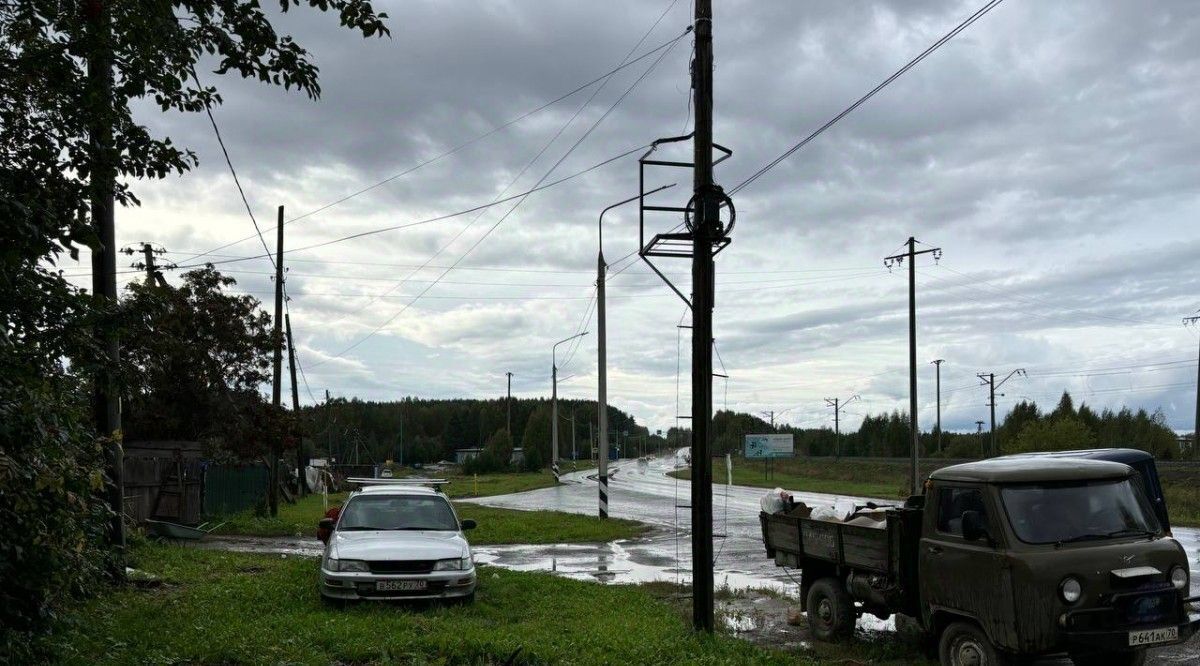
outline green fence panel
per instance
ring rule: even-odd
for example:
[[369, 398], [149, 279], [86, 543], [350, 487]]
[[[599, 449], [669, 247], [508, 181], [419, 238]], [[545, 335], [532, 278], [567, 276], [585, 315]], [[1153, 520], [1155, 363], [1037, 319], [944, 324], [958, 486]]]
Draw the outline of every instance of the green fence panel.
[[250, 509], [266, 500], [269, 476], [268, 469], [264, 466], [234, 466], [212, 465], [205, 472], [203, 509], [206, 516], [227, 515]]

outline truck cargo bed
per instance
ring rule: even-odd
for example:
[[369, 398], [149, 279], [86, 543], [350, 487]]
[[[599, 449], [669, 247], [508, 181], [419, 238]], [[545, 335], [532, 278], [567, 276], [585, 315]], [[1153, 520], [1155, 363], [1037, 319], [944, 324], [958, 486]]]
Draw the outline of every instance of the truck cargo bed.
[[780, 513], [772, 514], [760, 513], [764, 543], [769, 557], [776, 558], [776, 552], [788, 553], [800, 559], [811, 558], [857, 569], [892, 575], [897, 573], [900, 550], [901, 519], [899, 514], [889, 510], [884, 528], [876, 528], [845, 524], [840, 522], [820, 520]]

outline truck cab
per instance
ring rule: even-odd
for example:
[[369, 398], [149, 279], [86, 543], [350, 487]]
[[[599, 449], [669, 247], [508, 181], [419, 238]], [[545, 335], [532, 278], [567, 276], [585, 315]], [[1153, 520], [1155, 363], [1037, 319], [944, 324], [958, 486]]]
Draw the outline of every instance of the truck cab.
[[[1192, 608], [1188, 563], [1182, 546], [1166, 535], [1130, 466], [1120, 463], [1088, 459], [1047, 458], [1036, 460], [1016, 458], [991, 460], [948, 467], [933, 473], [927, 483], [918, 556], [918, 590], [923, 626], [942, 633], [940, 650], [950, 663], [996, 663], [1006, 655], [1036, 655], [1064, 651], [1080, 664], [1140, 664], [1146, 647], [1186, 641], [1200, 623]], [[954, 625], [959, 625], [948, 637], [945, 631]]]
[[764, 543], [777, 565], [801, 568], [801, 604], [815, 638], [843, 639], [853, 631], [856, 617], [868, 613], [883, 617], [893, 613], [909, 616], [933, 639], [943, 666], [990, 666], [1064, 652], [1077, 664], [1135, 666], [1144, 662], [1146, 648], [1186, 642], [1200, 626], [1200, 596], [1191, 596], [1188, 563], [1183, 547], [1166, 533], [1135, 469], [1124, 463], [1082, 457], [993, 458], [934, 471], [923, 486], [924, 494], [911, 497], [904, 506], [885, 509], [882, 521], [852, 517], [845, 521], [813, 519], [801, 504], [775, 514], [761, 513]]

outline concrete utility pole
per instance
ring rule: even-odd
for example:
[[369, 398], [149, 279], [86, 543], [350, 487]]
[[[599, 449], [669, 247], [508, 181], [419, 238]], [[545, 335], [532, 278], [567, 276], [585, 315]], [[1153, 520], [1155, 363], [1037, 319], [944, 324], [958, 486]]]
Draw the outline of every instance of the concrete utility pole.
[[985, 457], [984, 453], [984, 446], [982, 434], [982, 428], [985, 422], [981, 420], [976, 420], [977, 430], [977, 435], [979, 436], [980, 444], [980, 458]]
[[937, 409], [936, 413], [937, 421], [936, 428], [937, 426], [936, 446], [937, 450], [941, 452], [942, 446], [942, 434], [941, 413], [940, 390], [940, 370], [941, 364], [945, 362], [944, 359], [937, 359], [931, 362], [936, 368], [936, 397]]
[[835, 430], [835, 460], [840, 460], [840, 412], [845, 406], [854, 401], [862, 399], [856, 394], [843, 401], [838, 398], [825, 398], [826, 405], [834, 408]]
[[[990, 429], [990, 455], [995, 456], [999, 455], [999, 451], [996, 436], [996, 419], [995, 415], [996, 401], [996, 390], [1014, 376], [1019, 375], [1023, 376], [1026, 374], [1024, 369], [1020, 368], [1012, 371], [997, 384], [994, 373], [978, 373], [977, 376], [981, 381], [981, 385], [989, 387]], [[1000, 394], [1002, 398], [1004, 394]]]
[[774, 410], [766, 411], [760, 413], [760, 415], [769, 418], [770, 427], [773, 433], [775, 428], [775, 416], [776, 414]]
[[511, 381], [513, 374], [512, 372], [506, 372], [507, 380], [506, 416], [506, 432], [508, 435], [511, 444], [512, 440], [511, 421], [511, 409], [512, 405], [511, 390]]
[[603, 209], [598, 219], [597, 305], [598, 327], [598, 427], [600, 436], [598, 482], [599, 518], [607, 518], [608, 490], [607, 418], [606, 351], [606, 273], [607, 267], [603, 253], [603, 220], [606, 213], [613, 209], [674, 186], [670, 184], [633, 197], [622, 200]]
[[[285, 314], [286, 341], [288, 352], [292, 405], [293, 413], [298, 414], [300, 410], [297, 376], [296, 358], [290, 322], [290, 314]], [[307, 466], [307, 458], [304, 452], [304, 444], [302, 435], [297, 444], [296, 459], [298, 474], [298, 481], [299, 495], [303, 497], [306, 493], [304, 474]]]
[[[1195, 418], [1193, 429], [1192, 449], [1191, 453], [1193, 458], [1200, 457], [1200, 365], [1198, 365], [1197, 386]], [[1184, 325], [1197, 325], [1200, 321], [1200, 314], [1183, 318]], [[1200, 352], [1198, 352], [1198, 363], [1200, 363]]]
[[552, 459], [551, 463], [552, 472], [557, 483], [560, 475], [558, 462], [559, 442], [559, 426], [557, 392], [557, 375], [556, 352], [558, 346], [565, 343], [586, 335], [588, 332], [584, 331], [564, 339], [554, 344], [552, 348], [552, 412], [551, 421]]
[[[112, 40], [111, 21], [105, 2], [84, 3], [84, 12], [89, 28], [88, 78], [86, 96], [92, 122], [89, 127], [89, 194], [93, 228], [101, 246], [92, 250], [92, 292], [98, 309], [105, 310], [117, 304], [114, 199], [116, 180], [113, 150], [113, 79], [111, 45]], [[93, 413], [97, 434], [108, 439], [107, 470], [111, 484], [108, 489], [108, 502], [113, 514], [109, 527], [109, 540], [116, 553], [113, 570], [123, 579], [125, 547], [122, 429], [120, 404], [114, 373], [120, 359], [119, 339], [113, 325], [99, 325], [93, 332], [107, 362], [98, 370], [93, 393]]]
[[919, 251], [915, 251], [916, 239], [910, 236], [906, 243], [908, 249], [906, 253], [886, 257], [884, 261], [889, 270], [894, 262], [900, 264], [907, 258], [909, 278], [909, 354], [910, 376], [910, 433], [911, 437], [910, 452], [910, 495], [916, 495], [919, 483], [918, 476], [919, 442], [920, 434], [918, 422], [917, 376], [916, 363], [916, 314], [915, 291], [915, 259], [917, 255], [929, 253], [937, 260], [941, 257], [941, 248], [931, 248]]
[[[272, 403], [276, 409], [281, 408], [281, 373], [283, 334], [282, 330], [283, 320], [283, 293], [284, 273], [283, 254], [284, 232], [284, 208], [281, 204], [278, 208], [277, 235], [277, 247], [275, 269], [274, 343], [273, 366]], [[279, 455], [279, 443], [273, 438], [270, 445], [269, 484], [268, 494], [270, 515], [274, 518], [278, 513]]]

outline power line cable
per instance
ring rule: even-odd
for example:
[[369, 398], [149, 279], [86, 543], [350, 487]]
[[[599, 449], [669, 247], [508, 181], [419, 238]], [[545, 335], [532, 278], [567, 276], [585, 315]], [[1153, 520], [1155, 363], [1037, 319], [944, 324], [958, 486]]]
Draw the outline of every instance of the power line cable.
[[[263, 232], [259, 225], [253, 212], [224, 142], [207, 97], [203, 97], [205, 111], [214, 132], [216, 138], [245, 208], [251, 220], [256, 232], [255, 236], [248, 236], [247, 239], [257, 237], [263, 247], [264, 251], [272, 266], [275, 267], [275, 260], [263, 236]], [[203, 90], [203, 86], [198, 78], [194, 65], [190, 65], [189, 68], [193, 79], [198, 87]]]
[[[523, 196], [503, 215], [436, 279], [411, 301], [367, 335], [320, 363], [342, 356], [357, 347], [394, 321], [419, 300], [485, 240], [526, 200], [527, 196]], [[671, 51], [673, 45], [678, 43], [682, 36], [672, 42], [613, 103], [575, 142], [550, 168], [527, 194], [537, 190], [542, 184], [603, 122], [616, 108], [662, 61]], [[684, 34], [691, 31], [690, 25]]]
[[[420, 226], [468, 214], [497, 205], [520, 199], [533, 193], [551, 188], [584, 175], [628, 156], [645, 150], [650, 144], [644, 144], [608, 158], [570, 175], [534, 187], [498, 200], [451, 213], [402, 224], [378, 228], [288, 250], [288, 254], [316, 249], [373, 235]], [[220, 265], [260, 259], [270, 257], [270, 253], [263, 255], [247, 256], [228, 260], [207, 262], [196, 264], [181, 264], [177, 268], [183, 269], [199, 267], [211, 264]], [[450, 268], [457, 269], [457, 265]]]
[[920, 54], [883, 81], [870, 91], [823, 125], [737, 185], [730, 190], [728, 194], [733, 195], [748, 186], [851, 113], [890, 84], [922, 61], [976, 21], [1000, 4], [1004, 0], [991, 0], [982, 7], [935, 42]]
[[[604, 89], [612, 77], [604, 79], [591, 93], [570, 118], [532, 157], [509, 182], [506, 186], [492, 201], [502, 198], [550, 148]], [[432, 256], [378, 297], [373, 298], [353, 312], [343, 315], [335, 324], [358, 314], [384, 296], [393, 293], [447, 250], [481, 219], [487, 209], [481, 211], [465, 225], [448, 241], [438, 248]], [[665, 10], [638, 41], [621, 60], [618, 69], [627, 62], [649, 37], [658, 26], [678, 0], [672, 0]], [[521, 204], [520, 200], [515, 206]]]
[[[375, 183], [343, 197], [285, 221], [288, 224], [311, 216], [338, 205], [454, 154], [474, 144], [522, 121], [602, 81], [606, 81], [615, 74], [671, 46], [688, 33], [686, 32], [670, 41], [666, 42], [643, 54], [585, 83], [562, 95], [466, 141], [446, 151]], [[188, 262], [253, 239], [253, 235], [243, 238], [200, 253], [186, 260]]]

